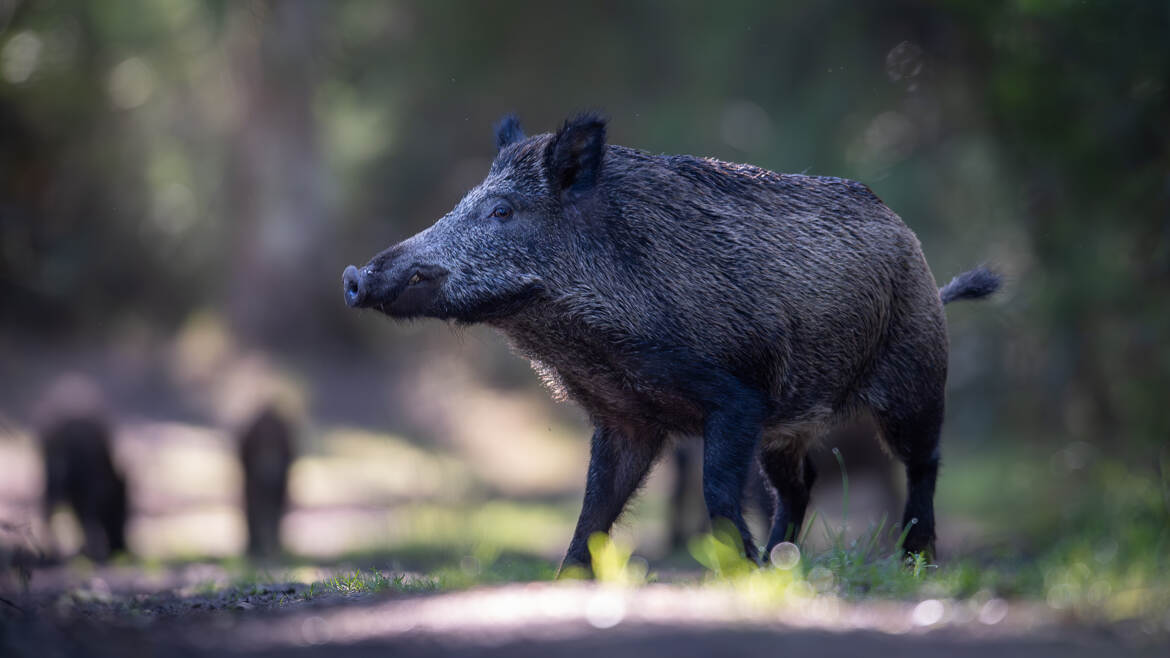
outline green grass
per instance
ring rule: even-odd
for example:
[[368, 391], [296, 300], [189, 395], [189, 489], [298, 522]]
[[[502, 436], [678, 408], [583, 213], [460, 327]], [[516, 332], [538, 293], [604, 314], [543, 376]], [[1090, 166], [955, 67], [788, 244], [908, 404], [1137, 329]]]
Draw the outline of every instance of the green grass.
[[[800, 533], [798, 543], [782, 545], [777, 562], [760, 568], [743, 557], [739, 534], [729, 522], [717, 522], [712, 533], [693, 539], [689, 547], [693, 558], [705, 568], [704, 586], [731, 588], [764, 605], [817, 596], [830, 596], [853, 601], [876, 599], [915, 600], [929, 598], [959, 600], [999, 598], [1036, 601], [1086, 620], [1109, 621], [1132, 619], [1160, 623], [1170, 602], [1170, 486], [1163, 477], [1126, 468], [1116, 461], [1101, 460], [1079, 470], [1071, 483], [1049, 478], [1017, 478], [1009, 491], [1023, 499], [998, 501], [994, 476], [983, 482], [993, 502], [1021, 512], [1016, 518], [1002, 513], [996, 516], [1004, 531], [1018, 533], [994, 548], [979, 548], [935, 562], [920, 554], [905, 556], [900, 548], [906, 534], [882, 521], [855, 539], [847, 540], [843, 527], [848, 516], [849, 486], [846, 468], [839, 454], [843, 493], [842, 528], [833, 528], [822, 521], [818, 529], [815, 512]], [[594, 570], [599, 580], [632, 584], [626, 564], [631, 558], [629, 549], [602, 535], [596, 538]], [[803, 551], [809, 532], [824, 531], [827, 549]]]
[[449, 551], [447, 563], [434, 566], [424, 574], [386, 576], [387, 572], [377, 568], [343, 570], [327, 577], [309, 583], [303, 597], [308, 600], [324, 594], [336, 594], [423, 593], [464, 589], [476, 586], [517, 582], [548, 581], [555, 575], [555, 566], [544, 559], [529, 555], [504, 552], [492, 546], [482, 544], [465, 551]]
[[391, 591], [399, 593], [422, 593], [436, 591], [440, 587], [437, 579], [425, 576], [410, 576], [399, 574], [389, 578], [382, 570], [372, 569], [366, 571], [358, 570], [343, 572], [321, 581], [311, 583], [302, 595], [306, 599], [312, 599], [324, 593], [330, 593], [344, 595], [367, 594], [376, 594]]
[[[771, 566], [758, 569], [740, 556], [739, 536], [730, 525], [717, 525], [713, 533], [691, 543], [692, 554], [708, 571], [707, 584], [735, 586], [767, 601], [819, 593], [852, 600], [871, 598], [915, 599], [926, 598], [963, 599], [993, 597], [1033, 600], [1084, 619], [1107, 621], [1133, 619], [1160, 622], [1170, 604], [1170, 489], [1164, 478], [1126, 468], [1116, 462], [1103, 460], [1079, 471], [1074, 486], [1058, 494], [1048, 490], [1032, 498], [1037, 501], [1059, 500], [1046, 510], [1059, 521], [1037, 521], [1044, 513], [1021, 499], [1012, 502], [1026, 521], [1015, 540], [998, 549], [977, 551], [932, 563], [920, 554], [903, 557], [896, 531], [882, 522], [855, 540], [846, 541], [844, 532], [822, 524], [829, 547], [819, 552], [801, 552], [797, 563], [785, 570]], [[842, 480], [847, 517], [848, 479], [842, 462]], [[800, 536], [805, 537], [814, 523], [812, 518]]]

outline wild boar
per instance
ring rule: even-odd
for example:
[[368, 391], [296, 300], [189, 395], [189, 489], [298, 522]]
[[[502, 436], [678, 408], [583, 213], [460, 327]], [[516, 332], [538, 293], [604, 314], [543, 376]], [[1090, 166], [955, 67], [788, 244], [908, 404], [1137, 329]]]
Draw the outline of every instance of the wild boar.
[[125, 481], [116, 468], [111, 453], [111, 433], [104, 419], [97, 415], [72, 415], [59, 416], [43, 430], [41, 443], [45, 470], [45, 491], [43, 501], [43, 512], [47, 522], [56, 506], [63, 503], [68, 505], [76, 516], [84, 536], [82, 552], [93, 560], [104, 561], [117, 552], [126, 551], [125, 530], [128, 514], [128, 505]]
[[587, 538], [608, 531], [672, 435], [703, 436], [703, 493], [710, 518], [727, 518], [741, 531], [746, 557], [759, 558], [741, 511], [741, 496], [752, 461], [757, 458], [778, 498], [767, 550], [801, 526], [813, 474], [808, 447], [840, 423], [871, 416], [888, 448], [905, 464], [909, 492], [903, 518], [907, 551], [931, 550], [935, 536], [933, 497], [938, 466], [948, 348], [943, 303], [986, 296], [999, 287], [999, 277], [985, 268], [971, 270], [938, 290], [915, 235], [866, 185], [838, 178], [779, 174], [757, 167], [689, 156], [656, 155], [606, 143], [606, 121], [594, 113], [569, 119], [554, 133], [526, 137], [515, 117], [505, 117], [495, 129], [497, 152], [486, 178], [433, 226], [342, 273], [347, 305], [376, 309], [395, 318], [433, 317], [463, 323], [487, 323], [503, 332], [557, 394], [579, 402], [595, 423], [584, 503], [564, 564], [589, 564]]
[[280, 551], [280, 527], [287, 505], [288, 473], [293, 457], [291, 427], [284, 417], [271, 405], [262, 407], [242, 433], [239, 445], [239, 453], [244, 475], [244, 504], [248, 535], [248, 553], [255, 557], [270, 556]]

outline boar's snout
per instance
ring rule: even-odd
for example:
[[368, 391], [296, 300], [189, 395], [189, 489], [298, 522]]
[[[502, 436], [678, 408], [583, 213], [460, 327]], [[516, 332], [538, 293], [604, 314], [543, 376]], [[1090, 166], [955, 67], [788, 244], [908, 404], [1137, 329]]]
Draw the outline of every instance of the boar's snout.
[[385, 271], [369, 266], [359, 269], [351, 264], [343, 271], [343, 293], [348, 307], [375, 308], [389, 315], [402, 318], [426, 315], [432, 306], [449, 272], [446, 268], [436, 265], [417, 265], [393, 267]]
[[361, 307], [366, 291], [366, 285], [360, 271], [354, 265], [350, 265], [343, 271], [343, 288], [345, 301], [349, 307]]

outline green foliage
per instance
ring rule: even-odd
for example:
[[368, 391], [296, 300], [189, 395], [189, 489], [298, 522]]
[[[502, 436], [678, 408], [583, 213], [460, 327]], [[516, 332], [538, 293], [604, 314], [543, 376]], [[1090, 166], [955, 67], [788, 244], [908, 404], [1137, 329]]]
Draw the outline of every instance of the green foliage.
[[716, 578], [739, 578], [755, 570], [757, 566], [744, 556], [744, 548], [740, 532], [730, 520], [723, 518], [714, 519], [712, 532], [691, 539], [688, 543], [688, 547], [693, 557]]
[[648, 568], [646, 561], [639, 558], [633, 558], [633, 547], [612, 538], [608, 533], [597, 532], [590, 536], [588, 540], [594, 578], [603, 583], [624, 586], [634, 586], [645, 584], [647, 580]]

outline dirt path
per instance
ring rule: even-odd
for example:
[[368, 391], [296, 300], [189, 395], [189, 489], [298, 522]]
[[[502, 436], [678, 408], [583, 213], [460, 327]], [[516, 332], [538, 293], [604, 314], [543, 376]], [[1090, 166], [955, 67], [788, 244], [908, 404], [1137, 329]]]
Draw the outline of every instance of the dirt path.
[[896, 602], [849, 603], [820, 597], [778, 606], [751, 605], [741, 593], [674, 584], [656, 584], [630, 591], [583, 583], [532, 583], [423, 594], [398, 593], [304, 596], [304, 585], [257, 585], [205, 594], [159, 580], [154, 590], [132, 593], [118, 587], [91, 594], [39, 592], [23, 598], [24, 613], [8, 608], [0, 613], [0, 656], [220, 656], [225, 655], [370, 656], [602, 656], [606, 658], [779, 655], [851, 656], [870, 655], [934, 656], [1170, 656], [1165, 632], [1155, 635], [1124, 626], [1089, 628], [1037, 604], [1005, 603], [992, 606], [940, 601], [926, 605]]

